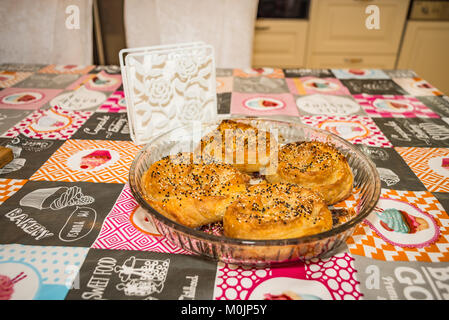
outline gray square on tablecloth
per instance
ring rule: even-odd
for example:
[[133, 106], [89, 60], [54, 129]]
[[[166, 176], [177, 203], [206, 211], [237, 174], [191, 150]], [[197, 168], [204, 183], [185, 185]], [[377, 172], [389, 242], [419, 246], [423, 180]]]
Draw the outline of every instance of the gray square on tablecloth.
[[373, 120], [392, 144], [396, 147], [449, 147], [449, 124], [441, 119], [435, 118], [373, 118]]
[[425, 191], [426, 188], [400, 155], [392, 148], [382, 148], [364, 145], [356, 145], [360, 150], [372, 160], [375, 164], [381, 180], [381, 186], [382, 188], [398, 190]]
[[71, 139], [102, 140], [114, 140], [131, 141], [127, 113], [114, 113], [96, 112], [90, 116], [88, 120], [78, 129]]
[[91, 300], [95, 299], [128, 300], [208, 300], [213, 298], [217, 263], [194, 256], [143, 251], [119, 250], [107, 250], [95, 249], [89, 251], [80, 269], [76, 283], [66, 296], [66, 300]]
[[294, 68], [288, 68], [283, 70], [286, 78], [290, 78], [311, 77], [321, 77], [325, 78], [330, 77], [336, 77], [330, 69], [316, 69]]
[[449, 97], [447, 96], [419, 96], [415, 98], [417, 98], [429, 108], [440, 115], [445, 117], [449, 117]]
[[81, 74], [52, 74], [36, 73], [22, 81], [14, 85], [13, 87], [28, 88], [39, 88], [60, 89], [64, 89], [80, 78]]
[[6, 147], [13, 149], [14, 158], [12, 161], [0, 169], [0, 178], [7, 179], [27, 179], [31, 177], [50, 157], [65, 141], [59, 140], [35, 139], [29, 138], [21, 134], [13, 138], [0, 138], [0, 145]]
[[384, 69], [383, 72], [387, 74], [390, 78], [410, 78], [417, 77], [417, 75], [414, 71], [410, 70], [404, 70], [396, 69], [398, 70], [392, 69]]
[[380, 260], [368, 258], [358, 255], [353, 255], [354, 259], [354, 265], [357, 272], [357, 277], [360, 284], [360, 290], [365, 300], [449, 300], [449, 294], [447, 290], [449, 285], [448, 264], [444, 262], [435, 263], [421, 262], [392, 261], [388, 262]]
[[0, 135], [2, 135], [16, 124], [33, 112], [32, 110], [22, 110], [4, 109], [0, 109]]
[[23, 72], [34, 72], [38, 71], [46, 66], [46, 64], [32, 64], [12, 63], [3, 63], [5, 64], [0, 64], [0, 70], [10, 71]]
[[234, 77], [234, 84], [233, 91], [241, 93], [290, 93], [285, 79], [281, 78], [255, 77], [244, 77], [246, 78], [238, 77]]
[[225, 93], [217, 94], [217, 113], [220, 114], [230, 114], [231, 100], [231, 93], [229, 92], [230, 93]]
[[0, 244], [7, 244], [14, 243], [28, 245], [90, 247], [96, 239], [100, 231], [105, 218], [113, 207], [124, 185], [113, 183], [109, 184], [105, 183], [50, 181], [28, 181], [25, 185], [4, 202], [1, 207], [0, 216], [0, 224], [2, 228], [0, 235]]
[[227, 68], [217, 68], [216, 71], [216, 77], [225, 77], [232, 76], [233, 74], [233, 69]]
[[351, 94], [362, 94], [362, 93], [374, 95], [407, 95], [407, 92], [400, 86], [391, 79], [343, 79], [340, 80], [343, 85], [347, 87]]

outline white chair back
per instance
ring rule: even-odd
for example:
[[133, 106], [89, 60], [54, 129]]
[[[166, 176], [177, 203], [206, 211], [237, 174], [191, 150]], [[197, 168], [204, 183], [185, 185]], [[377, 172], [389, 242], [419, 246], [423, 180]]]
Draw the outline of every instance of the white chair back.
[[93, 63], [92, 16], [92, 0], [2, 0], [0, 4], [0, 57], [0, 63], [76, 64], [81, 65], [89, 65]]
[[247, 68], [251, 67], [254, 30], [257, 13], [258, 0], [129, 0], [124, 0], [124, 17], [126, 40], [128, 48], [170, 44], [185, 42], [203, 41], [214, 46], [216, 66], [220, 68]]

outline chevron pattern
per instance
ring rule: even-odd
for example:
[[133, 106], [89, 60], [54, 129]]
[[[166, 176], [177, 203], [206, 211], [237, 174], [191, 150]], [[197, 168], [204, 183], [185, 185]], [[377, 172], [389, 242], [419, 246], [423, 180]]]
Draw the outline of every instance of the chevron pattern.
[[123, 190], [110, 213], [105, 220], [99, 235], [91, 248], [103, 249], [126, 250], [139, 250], [157, 252], [181, 254], [190, 254], [190, 253], [176, 246], [164, 237], [147, 234], [136, 228], [131, 221], [131, 214], [137, 209], [138, 205], [131, 193], [127, 184]]
[[[64, 181], [74, 182], [79, 181], [96, 182], [111, 183], [126, 183], [128, 176], [130, 166], [136, 154], [140, 149], [140, 147], [129, 141], [84, 140], [83, 140], [67, 140], [29, 180]], [[113, 150], [121, 156], [117, 161], [101, 169], [93, 171], [83, 170], [73, 170], [67, 165], [68, 159], [77, 153], [89, 149]]]

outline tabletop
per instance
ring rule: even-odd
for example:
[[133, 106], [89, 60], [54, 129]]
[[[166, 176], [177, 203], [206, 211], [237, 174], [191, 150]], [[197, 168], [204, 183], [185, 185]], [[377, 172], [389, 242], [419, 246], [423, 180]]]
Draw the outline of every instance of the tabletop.
[[277, 299], [449, 299], [449, 164], [449, 98], [410, 70], [351, 69], [216, 69], [218, 114], [283, 115], [299, 118], [303, 123], [331, 131], [355, 144], [376, 164], [382, 184], [381, 197], [378, 205], [382, 210], [395, 209], [401, 213], [407, 229], [392, 229], [374, 212], [357, 227], [351, 237], [334, 254], [286, 266], [257, 268], [239, 266], [205, 260], [178, 247], [158, 233], [131, 195], [127, 181], [130, 164], [140, 147], [130, 140], [120, 69], [116, 66], [41, 65], [1, 64], [0, 71], [0, 145], [10, 147], [14, 153], [14, 160], [0, 170], [0, 299], [190, 299], [213, 300]]

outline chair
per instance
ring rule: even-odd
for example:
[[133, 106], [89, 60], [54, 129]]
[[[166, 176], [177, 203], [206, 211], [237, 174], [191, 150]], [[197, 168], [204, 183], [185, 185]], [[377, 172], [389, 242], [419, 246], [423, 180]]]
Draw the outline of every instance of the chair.
[[254, 27], [257, 14], [258, 0], [168, 0], [124, 0], [124, 22], [127, 47], [129, 48], [197, 41], [203, 41], [214, 46], [215, 52], [216, 66], [220, 68], [247, 68], [251, 67]]
[[[88, 65], [93, 63], [92, 24], [92, 0], [59, 0], [55, 1], [43, 0], [2, 0], [0, 4], [0, 49], [0, 63], [6, 63], [71, 64]], [[79, 10], [79, 28], [77, 28], [77, 19], [72, 21], [72, 17], [76, 17]], [[75, 11], [71, 10], [76, 6]]]

